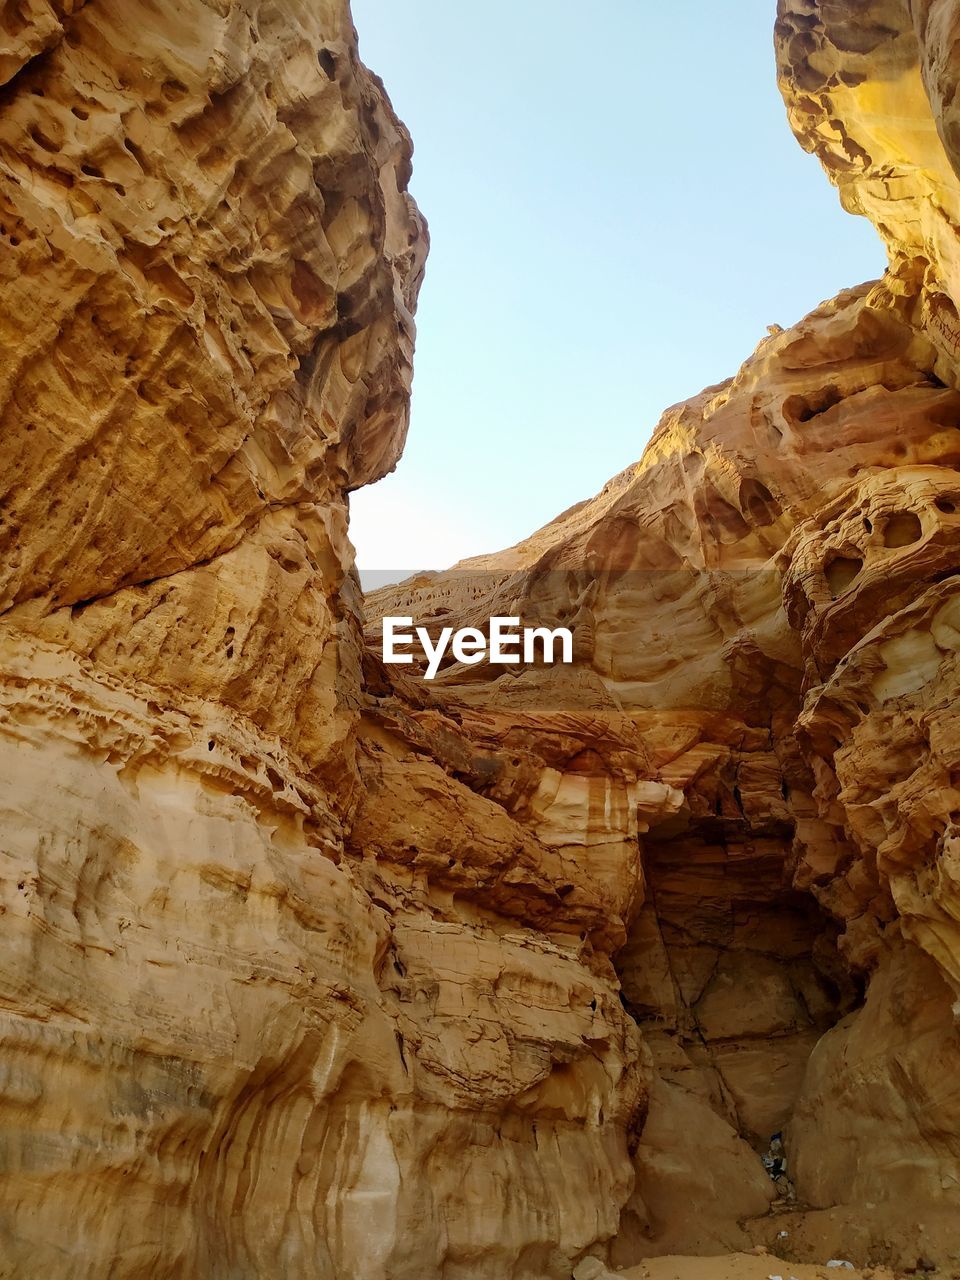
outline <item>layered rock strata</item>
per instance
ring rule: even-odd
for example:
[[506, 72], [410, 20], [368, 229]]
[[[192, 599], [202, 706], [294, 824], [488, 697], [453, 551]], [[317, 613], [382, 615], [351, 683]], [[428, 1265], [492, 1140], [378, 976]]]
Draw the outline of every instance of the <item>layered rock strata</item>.
[[[957, 554], [950, 509], [960, 455], [960, 396], [939, 377], [941, 353], [910, 321], [915, 303], [893, 277], [841, 295], [792, 328], [767, 338], [733, 380], [667, 412], [641, 463], [522, 545], [443, 575], [428, 575], [374, 597], [375, 613], [407, 613], [453, 626], [481, 624], [489, 612], [520, 616], [527, 623], [572, 626], [577, 637], [575, 669], [446, 667], [428, 696], [451, 717], [497, 716], [517, 736], [532, 713], [593, 718], [597, 704], [634, 726], [647, 782], [670, 788], [672, 807], [640, 834], [639, 894], [625, 942], [612, 953], [626, 1006], [641, 1028], [655, 1064], [650, 1110], [634, 1158], [637, 1179], [608, 1255], [618, 1265], [655, 1252], [715, 1251], [787, 1230], [815, 1256], [827, 1233], [835, 1251], [911, 1262], [929, 1246], [916, 1238], [917, 1197], [903, 1193], [923, 1169], [925, 1216], [953, 1211], [950, 1102], [934, 1084], [955, 1034], [937, 985], [950, 975], [922, 959], [918, 920], [909, 919], [877, 831], [896, 831], [905, 876], [915, 876], [944, 779], [905, 724], [907, 692], [925, 704], [928, 677], [948, 658], [950, 573]], [[886, 644], [893, 672], [881, 678], [874, 656], [862, 662], [880, 692], [843, 696], [872, 628], [898, 618], [936, 620], [939, 637]], [[907, 851], [887, 750], [907, 772], [917, 831]], [[757, 1157], [785, 1129], [791, 1185], [775, 1188]], [[925, 1130], [910, 1115], [936, 1105], [943, 1156], [931, 1161]], [[885, 1074], [882, 1095], [858, 1099], [865, 1071]], [[588, 757], [597, 788], [610, 769], [596, 743]], [[857, 1234], [843, 1207], [852, 1204], [873, 1226]], [[934, 914], [944, 891], [926, 878], [927, 910]], [[879, 719], [865, 738], [853, 728], [875, 706]], [[842, 1219], [834, 1230], [815, 1216], [839, 1205]], [[917, 1066], [895, 1086], [907, 1045]], [[893, 990], [893, 1010], [873, 1008]], [[886, 1039], [872, 1040], [871, 1022], [883, 1026]], [[916, 613], [926, 590], [937, 602]], [[919, 668], [914, 644], [930, 654]], [[946, 1233], [941, 1256], [957, 1243]]]
[[[767, 337], [733, 380], [667, 412], [641, 462], [518, 547], [379, 594], [372, 610], [479, 627], [491, 612], [575, 630], [576, 672], [447, 666], [433, 695], [451, 716], [562, 707], [568, 715], [591, 714], [599, 701], [634, 724], [654, 781], [683, 794], [682, 804], [640, 836], [642, 899], [613, 963], [655, 1064], [650, 1110], [634, 1159], [637, 1179], [608, 1259], [626, 1265], [647, 1252], [712, 1250], [741, 1243], [743, 1232], [815, 1258], [820, 1250], [906, 1265], [958, 1255], [957, 1210], [957, 973], [952, 855], [957, 804], [954, 584], [960, 568], [960, 408], [955, 327], [957, 186], [951, 151], [953, 6], [783, 4], [776, 24], [779, 67], [790, 119], [803, 145], [819, 154], [849, 208], [869, 214], [888, 243], [892, 266], [883, 281], [842, 294], [791, 329]], [[783, 1130], [789, 1179], [775, 1204], [756, 1157]], [[607, 771], [600, 751], [590, 757], [598, 778]]]
[[[959, 1253], [957, 1045], [960, 738], [954, 721], [960, 538], [955, 6], [949, 2], [782, 0], [776, 29], [780, 77], [794, 131], [888, 242], [891, 271], [764, 340], [735, 377], [668, 411], [640, 462], [516, 548], [361, 599], [347, 536], [347, 492], [389, 471], [403, 446], [425, 228], [408, 194], [411, 146], [378, 81], [361, 66], [346, 4], [23, 0], [0, 11], [0, 316], [3, 435], [0, 793], [0, 1154], [0, 1274], [16, 1277], [238, 1277], [541, 1280], [666, 1252], [711, 1252], [790, 1235], [792, 1253], [908, 1263]], [[575, 630], [573, 666], [445, 667], [435, 684], [379, 662], [377, 618], [408, 612], [429, 626], [483, 625], [494, 612]], [[783, 1131], [789, 1182], [772, 1183], [758, 1156]]]

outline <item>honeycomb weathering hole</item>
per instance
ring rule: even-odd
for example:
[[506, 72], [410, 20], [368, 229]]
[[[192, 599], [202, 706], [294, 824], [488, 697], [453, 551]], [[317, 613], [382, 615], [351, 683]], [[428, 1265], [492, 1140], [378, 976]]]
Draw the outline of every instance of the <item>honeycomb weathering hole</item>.
[[918, 541], [922, 535], [922, 526], [919, 518], [914, 512], [896, 513], [887, 519], [883, 532], [884, 546], [888, 548], [896, 548], [910, 545]]
[[805, 395], [796, 394], [788, 397], [783, 403], [782, 410], [785, 418], [795, 425], [800, 425], [809, 421], [832, 408], [843, 400], [843, 393], [836, 387], [831, 385]]
[[826, 580], [834, 599], [845, 591], [858, 575], [863, 566], [863, 560], [859, 557], [836, 556], [827, 563], [824, 569]]

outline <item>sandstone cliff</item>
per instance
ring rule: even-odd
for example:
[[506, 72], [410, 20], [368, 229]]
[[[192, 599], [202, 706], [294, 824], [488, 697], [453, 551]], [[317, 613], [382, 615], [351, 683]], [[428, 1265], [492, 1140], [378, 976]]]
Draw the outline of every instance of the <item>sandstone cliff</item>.
[[343, 857], [345, 825], [361, 789], [354, 753], [360, 646], [359, 602], [347, 533], [347, 491], [390, 470], [403, 446], [425, 228], [406, 190], [412, 149], [379, 84], [359, 63], [348, 7], [337, 0], [159, 5], [144, 0], [24, 0], [0, 5], [0, 317], [2, 432], [1, 828], [2, 836], [0, 1272], [17, 1276], [376, 1275], [412, 1208], [398, 1199], [410, 1111], [401, 1054], [379, 984], [390, 928]]
[[[426, 697], [476, 743], [506, 742], [501, 771], [536, 770], [525, 784], [445, 766], [543, 837], [561, 822], [570, 885], [563, 909], [584, 908], [589, 881], [617, 866], [636, 891], [607, 894], [603, 934], [583, 915], [588, 941], [609, 957], [653, 1061], [646, 1118], [633, 1157], [636, 1182], [608, 1251], [615, 1263], [662, 1251], [710, 1251], [760, 1238], [797, 1258], [839, 1253], [907, 1265], [959, 1255], [960, 1103], [954, 1082], [960, 1050], [954, 1007], [960, 983], [955, 825], [960, 806], [955, 674], [960, 615], [954, 584], [960, 568], [960, 289], [956, 251], [960, 190], [954, 169], [957, 8], [952, 5], [796, 2], [779, 5], [776, 53], [790, 120], [803, 146], [818, 153], [847, 207], [872, 217], [890, 249], [886, 278], [839, 295], [789, 330], [768, 337], [732, 380], [666, 412], [642, 461], [519, 546], [380, 593], [370, 601], [371, 647], [377, 649], [376, 616], [389, 612], [477, 627], [493, 612], [575, 629], [576, 669], [448, 667]], [[789, 1181], [773, 1188], [756, 1157], [784, 1130]], [[662, 785], [659, 814], [639, 806], [639, 865], [633, 860], [635, 799]], [[570, 741], [561, 755], [542, 735], [560, 725]], [[626, 812], [610, 799], [621, 780], [632, 789]], [[418, 744], [443, 763], [439, 730]], [[375, 685], [374, 722], [392, 704]], [[625, 762], [624, 725], [637, 736]]]
[[[960, 635], [960, 385], [955, 5], [944, 0], [781, 0], [776, 33], [782, 87], [797, 137], [820, 156], [849, 208], [871, 216], [890, 248], [891, 271], [765, 340], [734, 378], [667, 412], [641, 462], [518, 547], [379, 594], [363, 606], [347, 537], [347, 493], [392, 468], [403, 446], [425, 228], [408, 194], [411, 147], [378, 82], [360, 65], [346, 2], [20, 0], [0, 6], [0, 294], [4, 545], [0, 634], [0, 913], [0, 1274], [14, 1277], [563, 1280], [590, 1258], [625, 1267], [652, 1253], [725, 1251], [761, 1239], [798, 1258], [945, 1262], [960, 1250], [960, 1041], [953, 1014], [960, 987], [960, 742], [955, 709]], [[376, 619], [393, 611], [452, 626], [506, 613], [575, 628], [573, 667], [446, 668], [433, 686], [378, 660]], [[790, 1182], [770, 1180], [759, 1156], [784, 1131]]]

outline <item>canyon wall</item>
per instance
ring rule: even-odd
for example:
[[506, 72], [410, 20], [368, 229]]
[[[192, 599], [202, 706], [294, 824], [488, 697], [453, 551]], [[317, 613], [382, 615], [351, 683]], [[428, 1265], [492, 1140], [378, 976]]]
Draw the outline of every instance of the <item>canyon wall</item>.
[[[767, 337], [733, 379], [667, 411], [640, 462], [517, 547], [361, 599], [347, 534], [348, 492], [393, 468], [404, 443], [425, 225], [407, 192], [412, 148], [378, 81], [361, 65], [345, 0], [17, 1], [0, 7], [0, 318], [3, 433], [0, 791], [0, 1276], [417, 1280], [564, 1280], [586, 1255], [624, 1266], [653, 1253], [721, 1251], [788, 1232], [797, 1256], [823, 1250], [906, 1263], [959, 1253], [960, 1103], [954, 1006], [960, 984], [960, 735], [954, 714], [960, 634], [960, 351], [953, 3], [781, 0], [776, 53], [791, 125], [823, 162], [848, 208], [874, 219], [890, 250], [890, 271]], [[434, 626], [482, 624], [494, 613], [575, 630], [574, 664], [448, 665], [435, 683], [380, 661], [377, 620], [391, 612]], [[759, 1156], [783, 1132], [787, 1177], [770, 1179]]]
[[[732, 380], [666, 412], [640, 462], [519, 546], [377, 593], [369, 603], [371, 648], [378, 648], [377, 616], [388, 613], [483, 629], [491, 612], [575, 630], [576, 668], [466, 667], [450, 659], [427, 697], [461, 725], [519, 743], [533, 715], [575, 723], [603, 714], [636, 730], [640, 784], [669, 786], [671, 807], [639, 828], [638, 892], [610, 958], [654, 1064], [647, 1118], [633, 1160], [637, 1178], [607, 1256], [622, 1264], [649, 1253], [721, 1250], [753, 1238], [813, 1259], [830, 1253], [908, 1265], [960, 1256], [955, 1218], [960, 1190], [960, 1096], [954, 1083], [960, 1050], [954, 1007], [960, 982], [956, 862], [960, 735], [955, 713], [960, 561], [960, 320], [956, 252], [960, 189], [954, 169], [957, 11], [955, 5], [819, 4], [781, 2], [776, 31], [778, 70], [791, 124], [802, 145], [818, 155], [849, 210], [870, 216], [888, 245], [890, 268], [883, 280], [842, 293], [785, 332], [775, 327]], [[580, 793], [581, 867], [595, 863], [589, 831], [611, 814], [604, 790], [617, 766], [600, 736], [553, 762], [558, 797]], [[758, 1156], [783, 1134], [787, 1179], [764, 1179]], [[506, 806], [528, 823], [539, 823], [541, 781], [529, 797], [510, 794]], [[469, 782], [499, 799], [499, 779]]]
[[412, 147], [377, 81], [359, 63], [349, 8], [338, 0], [160, 5], [147, 0], [21, 0], [0, 6], [0, 291], [2, 511], [0, 958], [0, 1270], [6, 1277], [380, 1275], [406, 1216], [421, 1212], [405, 1169], [419, 1154], [402, 1057], [379, 981], [390, 928], [343, 857], [346, 824], [362, 789], [355, 754], [360, 658], [360, 605], [347, 534], [347, 490], [388, 472], [403, 448], [425, 228], [407, 191]]

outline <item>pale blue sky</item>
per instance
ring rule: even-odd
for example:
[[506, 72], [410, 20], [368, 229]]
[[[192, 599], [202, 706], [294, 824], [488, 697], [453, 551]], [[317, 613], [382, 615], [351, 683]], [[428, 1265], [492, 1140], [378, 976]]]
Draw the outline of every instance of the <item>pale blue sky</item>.
[[352, 533], [362, 570], [443, 568], [459, 558], [508, 546], [602, 486], [608, 478], [639, 457], [662, 409], [733, 373], [773, 322], [788, 325], [841, 288], [881, 274], [886, 259], [871, 225], [844, 213], [817, 161], [802, 152], [789, 131], [776, 84], [772, 40], [775, 0], [678, 0], [661, 5], [642, 0], [484, 0], [352, 0], [362, 58], [383, 80], [415, 143], [413, 192], [431, 225], [432, 248], [420, 301], [411, 430], [404, 456], [393, 476], [352, 496]]

